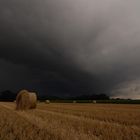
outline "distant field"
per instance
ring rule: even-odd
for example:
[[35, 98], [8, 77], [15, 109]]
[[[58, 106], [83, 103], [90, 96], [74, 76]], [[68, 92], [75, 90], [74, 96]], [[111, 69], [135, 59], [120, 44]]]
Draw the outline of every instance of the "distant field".
[[[140, 100], [136, 100], [124, 99], [110, 99], [108, 100], [96, 100], [97, 103], [106, 103], [109, 104], [107, 103], [116, 104], [140, 104]], [[56, 103], [73, 103], [74, 100], [55, 100], [51, 100], [51, 102]], [[93, 103], [93, 100], [75, 100], [77, 103]]]
[[76, 104], [70, 103], [52, 103], [48, 104], [42, 103], [38, 103], [37, 109], [24, 112], [25, 111], [15, 111], [15, 104], [13, 103], [0, 102], [0, 140], [140, 140], [140, 105], [132, 105], [110, 104], [86, 104], [74, 103]]

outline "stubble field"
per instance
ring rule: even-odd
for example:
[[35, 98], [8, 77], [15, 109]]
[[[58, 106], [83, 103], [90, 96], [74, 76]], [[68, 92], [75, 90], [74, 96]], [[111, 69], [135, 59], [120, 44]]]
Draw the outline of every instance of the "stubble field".
[[89, 104], [57, 103], [46, 104], [44, 103], [38, 103], [37, 109], [25, 111], [15, 111], [15, 103], [0, 102], [0, 140], [140, 140], [140, 105], [129, 105], [107, 104]]

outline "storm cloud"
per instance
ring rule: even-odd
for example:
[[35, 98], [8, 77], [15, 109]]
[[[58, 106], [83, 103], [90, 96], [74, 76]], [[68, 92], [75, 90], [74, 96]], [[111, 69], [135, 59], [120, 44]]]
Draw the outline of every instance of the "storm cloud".
[[22, 88], [26, 88], [36, 90], [41, 94], [45, 94], [64, 95], [68, 96], [78, 94], [97, 94], [104, 92], [114, 97], [139, 98], [140, 96], [140, 87], [139, 89], [140, 78], [140, 20], [139, 16], [140, 12], [140, 0], [79, 0], [30, 0], [26, 1], [22, 0], [0, 0], [0, 67], [0, 90], [10, 89], [13, 90], [18, 90]]

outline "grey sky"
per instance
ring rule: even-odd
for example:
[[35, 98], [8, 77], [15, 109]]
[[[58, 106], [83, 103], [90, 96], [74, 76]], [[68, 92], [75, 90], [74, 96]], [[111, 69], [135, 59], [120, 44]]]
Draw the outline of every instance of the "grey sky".
[[126, 87], [135, 87], [140, 79], [140, 32], [140, 0], [70, 0], [31, 0], [27, 1], [21, 0], [0, 0], [0, 63], [1, 67], [0, 74], [1, 79], [0, 82], [0, 91], [8, 88], [12, 90], [17, 90], [21, 88], [29, 88], [37, 90], [42, 93], [46, 92], [46, 88], [50, 94], [59, 94], [65, 95], [95, 93], [105, 92], [113, 96], [118, 96], [139, 98], [140, 94], [138, 90], [136, 91]]

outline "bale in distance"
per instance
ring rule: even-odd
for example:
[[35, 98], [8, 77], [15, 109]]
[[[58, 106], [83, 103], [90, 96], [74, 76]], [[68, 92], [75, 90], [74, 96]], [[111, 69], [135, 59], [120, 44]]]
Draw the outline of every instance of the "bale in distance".
[[48, 104], [50, 103], [50, 100], [45, 100], [45, 103]]
[[32, 92], [28, 92], [27, 90], [21, 90], [18, 94], [16, 98], [16, 110], [23, 110], [32, 109], [36, 108], [37, 98], [36, 93]]
[[96, 100], [91, 101], [94, 103], [92, 104], [96, 104]]
[[75, 99], [73, 102], [74, 103], [76, 103]]

